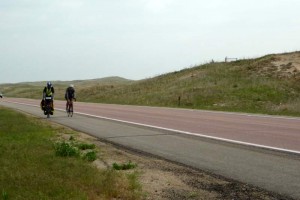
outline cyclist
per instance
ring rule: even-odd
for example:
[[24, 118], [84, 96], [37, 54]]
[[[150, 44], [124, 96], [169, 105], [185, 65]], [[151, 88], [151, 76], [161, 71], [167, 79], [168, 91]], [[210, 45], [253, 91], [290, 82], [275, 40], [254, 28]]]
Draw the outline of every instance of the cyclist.
[[67, 102], [66, 103], [66, 111], [68, 111], [68, 106], [70, 102], [74, 99], [76, 102], [76, 98], [74, 86], [73, 84], [69, 84], [71, 85], [66, 89], [65, 98]]
[[53, 102], [54, 98], [54, 89], [51, 82], [47, 82], [47, 84], [43, 91], [43, 107], [44, 109], [46, 97], [51, 97], [51, 112], [50, 114], [52, 115], [54, 110], [54, 106]]

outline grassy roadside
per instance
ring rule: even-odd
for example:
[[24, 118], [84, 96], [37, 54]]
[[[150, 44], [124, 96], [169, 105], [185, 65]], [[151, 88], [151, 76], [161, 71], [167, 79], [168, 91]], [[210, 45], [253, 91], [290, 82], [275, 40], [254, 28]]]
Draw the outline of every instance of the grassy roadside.
[[70, 157], [63, 157], [55, 155], [54, 140], [57, 136], [60, 130], [53, 129], [47, 124], [11, 110], [0, 107], [0, 172], [0, 199], [82, 199], [111, 199], [115, 198], [128, 199], [141, 199], [141, 192], [136, 173], [126, 173], [109, 168], [100, 170], [93, 166], [86, 160], [78, 156]]
[[[232, 62], [213, 62], [157, 76], [152, 78], [135, 81], [125, 80], [121, 78], [112, 77], [102, 80], [94, 81], [88, 80], [79, 82], [74, 81], [78, 101], [99, 103], [120, 104], [173, 107], [211, 110], [254, 113], [277, 115], [300, 116], [300, 52], [294, 52], [292, 53], [267, 55], [260, 58], [239, 60]], [[21, 83], [19, 84], [2, 84], [0, 87], [5, 96], [12, 97], [41, 98], [42, 83]], [[69, 82], [53, 82], [55, 87], [56, 92], [55, 99], [64, 99], [64, 92]]]

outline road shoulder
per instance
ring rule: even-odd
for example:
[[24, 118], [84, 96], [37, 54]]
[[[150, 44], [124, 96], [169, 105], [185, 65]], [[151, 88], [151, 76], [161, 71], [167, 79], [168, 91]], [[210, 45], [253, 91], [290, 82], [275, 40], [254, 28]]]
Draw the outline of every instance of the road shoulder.
[[260, 200], [273, 199], [292, 199], [262, 189], [257, 187], [232, 180], [207, 172], [191, 168], [174, 162], [159, 158], [150, 154], [140, 152], [107, 142], [81, 132], [78, 132], [78, 137], [82, 140], [93, 143], [101, 150], [101, 159], [96, 160], [93, 164], [99, 168], [110, 168], [113, 163], [126, 163], [130, 161], [137, 164], [137, 168], [135, 170], [140, 174], [139, 179], [145, 194], [145, 199], [170, 199], [174, 200], [193, 199], [201, 199], [205, 200], [214, 199], [255, 199]]

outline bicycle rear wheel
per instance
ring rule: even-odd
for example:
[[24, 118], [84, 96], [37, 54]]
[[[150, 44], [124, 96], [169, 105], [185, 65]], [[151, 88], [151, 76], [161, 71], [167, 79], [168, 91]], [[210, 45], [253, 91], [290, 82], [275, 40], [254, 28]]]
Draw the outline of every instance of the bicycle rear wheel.
[[73, 104], [74, 103], [70, 102], [69, 101], [67, 111], [68, 117], [72, 117], [73, 115]]
[[73, 102], [71, 102], [70, 107], [70, 115], [72, 118], [73, 114]]

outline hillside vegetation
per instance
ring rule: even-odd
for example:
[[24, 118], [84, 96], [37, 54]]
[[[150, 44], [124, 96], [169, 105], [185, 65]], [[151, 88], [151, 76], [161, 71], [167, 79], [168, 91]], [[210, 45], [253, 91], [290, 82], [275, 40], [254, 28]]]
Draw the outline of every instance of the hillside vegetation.
[[[76, 88], [78, 100], [80, 101], [106, 103], [138, 105], [174, 107], [228, 111], [258, 113], [287, 115], [300, 116], [300, 52], [282, 54], [274, 54], [255, 59], [247, 59], [230, 62], [220, 62], [204, 64], [198, 66], [177, 71], [151, 78], [137, 81], [131, 81], [127, 80], [119, 81], [102, 82], [90, 81], [74, 82]], [[25, 84], [15, 84], [7, 86], [0, 86], [2, 92], [8, 96], [35, 98], [40, 98], [41, 94], [41, 86]], [[66, 84], [65, 82], [54, 82], [55, 86], [58, 91], [56, 97], [62, 99]]]
[[[118, 77], [108, 77], [106, 78], [95, 79], [89, 80], [85, 80], [63, 81], [51, 81], [55, 89], [55, 99], [64, 99], [64, 95], [67, 87], [71, 84], [75, 85], [75, 89], [78, 91], [88, 89], [91, 87], [96, 87], [110, 85], [127, 85], [133, 81]], [[19, 97], [26, 98], [41, 99], [43, 90], [48, 80], [43, 81], [45, 82], [28, 82], [12, 84], [0, 84], [0, 91], [7, 97]], [[80, 97], [80, 92], [77, 92]]]

